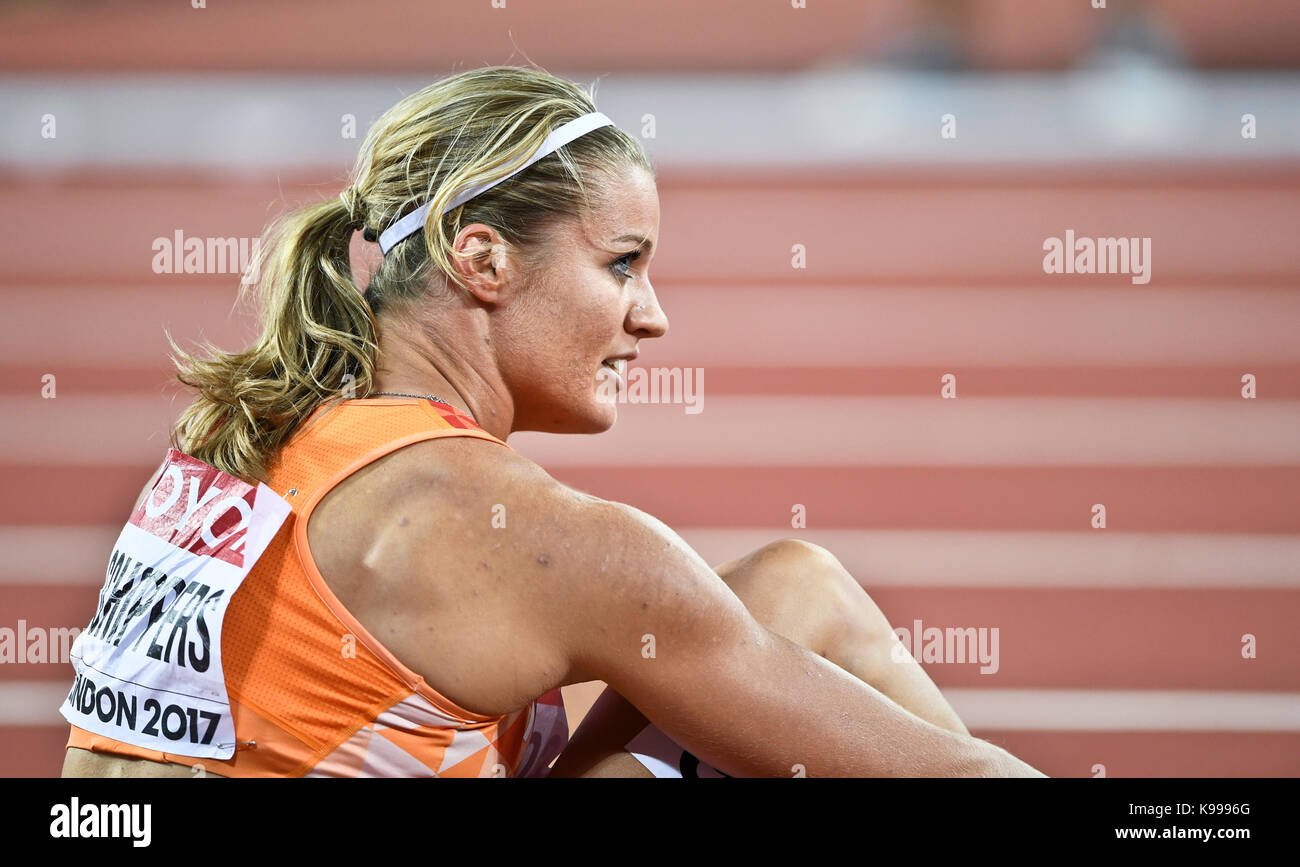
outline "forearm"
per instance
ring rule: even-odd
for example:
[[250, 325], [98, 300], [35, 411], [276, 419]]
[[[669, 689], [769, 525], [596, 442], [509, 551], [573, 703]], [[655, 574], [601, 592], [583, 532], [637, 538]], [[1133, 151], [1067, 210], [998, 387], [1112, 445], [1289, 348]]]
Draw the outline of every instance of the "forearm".
[[[759, 764], [734, 769], [737, 775], [773, 775], [794, 773], [793, 766], [801, 765], [806, 776], [873, 777], [989, 777], [1044, 776], [997, 745], [934, 724], [914, 714], [878, 690], [822, 658], [775, 636], [766, 649], [757, 641], [751, 651], [765, 659], [771, 676], [757, 714], [752, 707], [744, 713], [750, 725], [730, 728], [730, 749], [759, 760]], [[778, 757], [772, 755], [772, 732], [790, 732]], [[720, 755], [715, 766], [730, 773], [734, 758]], [[789, 723], [794, 717], [801, 720], [795, 727]]]

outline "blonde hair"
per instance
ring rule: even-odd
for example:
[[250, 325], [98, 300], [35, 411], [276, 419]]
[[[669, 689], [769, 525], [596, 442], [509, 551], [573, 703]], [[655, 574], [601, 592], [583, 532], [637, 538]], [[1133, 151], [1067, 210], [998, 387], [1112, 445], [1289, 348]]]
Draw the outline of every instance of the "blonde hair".
[[[451, 260], [459, 255], [451, 245], [461, 226], [480, 222], [494, 227], [527, 267], [543, 259], [548, 230], [561, 220], [576, 219], [601, 199], [599, 182], [633, 164], [654, 171], [638, 140], [610, 124], [578, 138], [514, 176], [438, 218], [445, 204], [465, 188], [503, 177], [533, 154], [555, 127], [596, 109], [592, 97], [578, 85], [537, 69], [495, 65], [441, 79], [394, 104], [368, 131], [346, 189], [337, 197], [289, 213], [271, 222], [258, 252], [256, 280], [240, 288], [258, 301], [262, 333], [252, 348], [228, 354], [208, 345], [206, 359], [183, 352], [168, 335], [179, 382], [200, 392], [172, 429], [171, 445], [245, 481], [265, 481], [277, 451], [320, 403], [366, 396], [372, 391], [378, 345], [376, 317], [386, 308], [399, 316], [405, 306], [442, 290], [436, 275], [465, 288]], [[361, 228], [369, 241], [398, 219], [430, 199], [433, 203], [425, 228], [394, 246], [373, 274], [363, 295], [354, 282], [348, 253], [352, 232]]]

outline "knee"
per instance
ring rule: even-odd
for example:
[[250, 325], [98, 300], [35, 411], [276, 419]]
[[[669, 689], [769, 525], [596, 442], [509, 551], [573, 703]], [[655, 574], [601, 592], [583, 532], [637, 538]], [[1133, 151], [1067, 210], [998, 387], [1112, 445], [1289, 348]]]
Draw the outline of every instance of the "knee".
[[825, 625], [825, 640], [828, 645], [847, 642], [859, 647], [888, 651], [896, 640], [896, 635], [887, 617], [854, 575], [850, 573], [832, 552], [821, 546], [799, 539], [786, 539], [772, 544], [775, 555], [805, 577], [808, 603], [816, 607]]
[[817, 544], [794, 538], [773, 542], [726, 566], [719, 573], [753, 610], [782, 613], [778, 620], [787, 623], [799, 622], [810, 643], [816, 643], [818, 653], [850, 632], [858, 643], [866, 641], [888, 647], [894, 635], [891, 626], [866, 591], [831, 551]]
[[810, 569], [832, 571], [846, 571], [836, 556], [826, 548], [806, 540], [795, 538], [787, 538], [770, 543], [760, 550], [774, 556], [792, 561]]
[[757, 550], [754, 555], [766, 567], [763, 571], [782, 583], [788, 589], [833, 603], [838, 603], [866, 593], [864, 589], [831, 551], [819, 545], [801, 539], [791, 538], [773, 542]]

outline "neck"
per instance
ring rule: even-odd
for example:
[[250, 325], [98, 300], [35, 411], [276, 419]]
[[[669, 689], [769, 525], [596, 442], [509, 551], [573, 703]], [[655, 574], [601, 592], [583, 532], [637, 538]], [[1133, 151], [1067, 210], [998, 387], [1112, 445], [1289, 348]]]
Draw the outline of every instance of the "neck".
[[[495, 362], [486, 350], [479, 350], [480, 357], [470, 358], [429, 340], [418, 325], [407, 320], [398, 321], [381, 318], [379, 324], [379, 358], [373, 390], [435, 396], [464, 412], [483, 430], [502, 440], [510, 435], [514, 412], [513, 403], [498, 376], [483, 376], [479, 371], [495, 371]], [[445, 333], [476, 333], [475, 322], [455, 323], [457, 312], [443, 311], [448, 315], [440, 317], [440, 329]], [[481, 336], [472, 343], [488, 346]]]

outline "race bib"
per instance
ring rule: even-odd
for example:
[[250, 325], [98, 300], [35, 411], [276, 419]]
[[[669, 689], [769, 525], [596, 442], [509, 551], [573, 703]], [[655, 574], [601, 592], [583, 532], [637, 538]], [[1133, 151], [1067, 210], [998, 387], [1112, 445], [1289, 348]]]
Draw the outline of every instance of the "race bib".
[[169, 449], [162, 473], [123, 529], [111, 555], [95, 615], [75, 641], [70, 654], [77, 678], [61, 709], [63, 717], [80, 728], [133, 745], [184, 756], [230, 759], [235, 753], [235, 732], [221, 661], [221, 627], [229, 602], [291, 511], [289, 503], [264, 484], [252, 486], [174, 448]]

